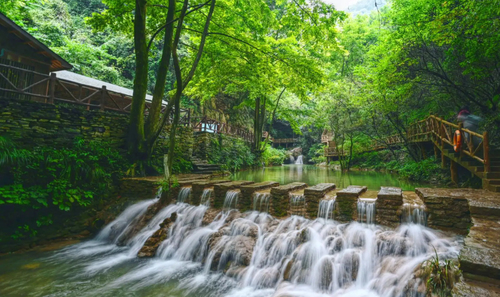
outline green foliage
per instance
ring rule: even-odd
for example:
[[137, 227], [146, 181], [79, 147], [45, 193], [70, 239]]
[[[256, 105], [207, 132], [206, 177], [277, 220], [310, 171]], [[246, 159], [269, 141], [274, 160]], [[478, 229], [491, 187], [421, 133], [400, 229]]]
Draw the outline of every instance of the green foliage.
[[311, 160], [315, 163], [317, 164], [321, 163], [326, 162], [326, 158], [324, 155], [324, 150], [326, 146], [325, 145], [320, 143], [315, 143], [317, 144], [312, 145], [309, 150], [307, 156], [306, 154], [307, 160]]
[[448, 259], [444, 260], [440, 260], [437, 251], [435, 251], [435, 255], [430, 259], [426, 261], [422, 264], [423, 274], [423, 278], [426, 282], [427, 294], [432, 295], [436, 295], [441, 297], [445, 297], [452, 296], [451, 292], [455, 283], [457, 282], [460, 275], [460, 271], [455, 261]]
[[268, 144], [265, 148], [261, 155], [262, 160], [265, 164], [267, 166], [281, 166], [283, 163], [286, 157], [286, 152], [284, 149], [280, 149], [274, 148], [270, 145]]
[[7, 170], [12, 176], [11, 183], [0, 186], [0, 204], [10, 204], [26, 206], [36, 209], [56, 205], [59, 209], [67, 211], [74, 205], [89, 206], [95, 195], [104, 193], [112, 183], [117, 181], [124, 168], [124, 161], [117, 151], [110, 148], [108, 144], [97, 141], [91, 141], [77, 140], [72, 148], [55, 149], [47, 147], [37, 147], [31, 151], [16, 149], [14, 145], [4, 138], [1, 139], [0, 155], [10, 155], [9, 162], [5, 162], [2, 166], [8, 166]]
[[256, 162], [256, 157], [252, 152], [250, 146], [244, 140], [223, 135], [220, 134], [218, 137], [212, 137], [210, 145], [208, 149], [209, 153], [208, 154], [209, 162], [213, 164], [221, 164], [223, 169], [233, 172], [252, 166]]
[[418, 162], [411, 160], [407, 160], [398, 170], [401, 177], [406, 178], [410, 180], [417, 181], [429, 181], [430, 177], [441, 171], [439, 164], [434, 157], [432, 157]]

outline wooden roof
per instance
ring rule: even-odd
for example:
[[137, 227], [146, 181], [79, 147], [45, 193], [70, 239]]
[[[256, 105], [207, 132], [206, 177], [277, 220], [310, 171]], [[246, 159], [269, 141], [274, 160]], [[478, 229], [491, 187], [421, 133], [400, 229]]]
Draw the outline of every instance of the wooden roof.
[[33, 48], [37, 53], [39, 55], [50, 59], [51, 63], [50, 67], [50, 71], [67, 70], [71, 69], [73, 66], [46, 46], [31, 35], [6, 16], [0, 12], [0, 25], [6, 28], [9, 33], [14, 35], [21, 40], [25, 44]]

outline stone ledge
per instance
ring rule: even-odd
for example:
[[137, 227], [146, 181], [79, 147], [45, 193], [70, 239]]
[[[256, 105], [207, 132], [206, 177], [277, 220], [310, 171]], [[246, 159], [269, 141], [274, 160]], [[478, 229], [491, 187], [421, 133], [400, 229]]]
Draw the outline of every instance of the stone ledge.
[[267, 182], [263, 182], [246, 185], [242, 186], [241, 189], [242, 193], [253, 193], [253, 192], [262, 190], [274, 187], [278, 187], [279, 185], [279, 183], [278, 182], [270, 181], [265, 181]]
[[314, 196], [318, 196], [323, 197], [326, 193], [331, 191], [335, 189], [336, 185], [333, 183], [321, 183], [314, 186], [306, 188], [304, 191], [304, 195], [309, 196], [307, 195]]
[[379, 199], [384, 200], [401, 200], [401, 204], [402, 203], [403, 193], [401, 189], [402, 188], [390, 187], [381, 187], [381, 188], [377, 196]]
[[271, 190], [271, 194], [274, 195], [284, 195], [289, 193], [290, 192], [306, 188], [307, 186], [307, 184], [306, 183], [298, 182], [294, 182], [292, 183], [272, 188]]
[[337, 197], [340, 198], [358, 198], [361, 194], [367, 190], [367, 187], [365, 186], [357, 186], [351, 185], [353, 186], [348, 186], [347, 188], [337, 192]]

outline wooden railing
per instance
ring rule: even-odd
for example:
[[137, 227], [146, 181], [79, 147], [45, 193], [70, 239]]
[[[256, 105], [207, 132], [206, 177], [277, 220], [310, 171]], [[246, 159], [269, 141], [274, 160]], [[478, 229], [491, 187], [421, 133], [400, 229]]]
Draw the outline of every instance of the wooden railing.
[[285, 138], [281, 139], [274, 139], [274, 144], [279, 144], [294, 143], [298, 142], [298, 139], [294, 138]]
[[463, 123], [457, 124], [451, 123], [435, 116], [431, 115], [426, 119], [418, 122], [410, 126], [408, 130], [408, 140], [411, 142], [431, 141], [442, 150], [444, 149], [444, 145], [447, 144], [453, 147], [454, 143], [453, 141], [455, 132], [457, 129], [459, 131], [463, 142], [458, 153], [461, 160], [465, 155], [483, 164], [485, 173], [490, 171], [489, 148], [489, 144], [488, 131], [482, 134], [463, 128]]
[[206, 117], [197, 118], [193, 123], [193, 130], [200, 132], [207, 132], [215, 134], [224, 134], [239, 137], [249, 142], [254, 142], [254, 134], [247, 129], [242, 127], [234, 126], [219, 121], [214, 119], [211, 119], [205, 116]]
[[[117, 111], [126, 113], [130, 112], [132, 101], [132, 96], [114, 91], [108, 90], [105, 85], [100, 87], [86, 85], [58, 78], [56, 73], [46, 74], [9, 65], [0, 64], [0, 96], [8, 98], [11, 97], [17, 97], [28, 100], [51, 104], [58, 102], [62, 102], [79, 105], [86, 106], [88, 110], [92, 109]], [[181, 109], [180, 125], [189, 125], [190, 121], [190, 111], [185, 109]], [[145, 113], [148, 114], [151, 103], [147, 102], [145, 108]], [[161, 112], [165, 111], [166, 106], [164, 104]]]
[[321, 141], [322, 143], [326, 143], [333, 140], [333, 136], [332, 135], [324, 134], [321, 137]]

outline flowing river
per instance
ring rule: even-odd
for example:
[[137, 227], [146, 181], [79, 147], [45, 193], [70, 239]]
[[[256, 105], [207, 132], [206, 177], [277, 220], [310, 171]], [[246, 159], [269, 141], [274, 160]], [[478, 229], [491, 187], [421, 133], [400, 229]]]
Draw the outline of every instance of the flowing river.
[[[226, 210], [216, 211], [206, 206], [206, 199], [201, 199], [201, 205], [191, 205], [181, 202], [162, 207], [147, 224], [138, 224], [148, 208], [158, 202], [158, 198], [142, 201], [128, 207], [124, 212], [92, 239], [51, 252], [32, 252], [0, 256], [0, 296], [238, 296], [326, 296], [359, 297], [424, 296], [422, 282], [416, 277], [420, 264], [438, 254], [440, 259], [457, 258], [460, 247], [459, 239], [447, 236], [418, 224], [406, 223], [395, 229], [371, 224], [353, 222], [346, 224], [323, 218], [309, 220], [297, 215], [279, 220], [267, 214], [265, 206], [254, 204], [257, 210], [244, 213], [230, 209], [234, 196], [227, 194]], [[373, 188], [383, 185], [411, 188], [416, 185], [403, 185], [388, 175], [377, 176], [369, 185], [365, 176], [354, 174], [345, 181], [334, 172], [324, 171], [323, 176], [310, 177], [321, 170], [304, 165], [299, 173], [299, 168], [289, 167], [290, 172], [277, 181], [285, 183], [299, 174], [307, 182], [335, 182], [363, 184]], [[138, 253], [152, 235], [161, 228], [165, 228], [167, 236], [162, 240], [152, 258], [138, 258]], [[265, 180], [274, 179], [282, 169], [266, 168], [263, 173], [242, 172], [239, 177]], [[165, 227], [168, 218], [176, 218]]]
[[367, 171], [351, 171], [348, 173], [344, 173], [338, 170], [333, 170], [328, 168], [311, 165], [282, 165], [284, 166], [269, 167], [242, 171], [238, 172], [234, 175], [233, 179], [238, 180], [249, 180], [257, 182], [266, 181], [275, 181], [281, 184], [285, 184], [293, 182], [304, 182], [309, 185], [315, 185], [321, 183], [335, 183], [338, 188], [345, 188], [350, 185], [358, 185], [367, 186], [369, 190], [379, 190], [381, 186], [388, 186], [399, 187], [405, 190], [413, 190], [417, 187], [429, 187], [429, 184], [423, 184], [399, 179], [397, 175], [383, 172]]

